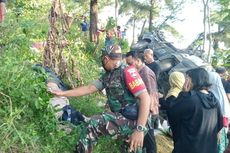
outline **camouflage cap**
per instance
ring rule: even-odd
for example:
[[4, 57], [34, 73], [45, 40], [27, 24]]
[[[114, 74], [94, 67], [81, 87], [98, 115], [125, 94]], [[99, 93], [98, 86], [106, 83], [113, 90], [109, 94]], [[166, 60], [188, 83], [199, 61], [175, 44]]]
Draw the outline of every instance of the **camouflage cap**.
[[102, 56], [106, 56], [106, 55], [110, 57], [112, 59], [122, 59], [122, 54], [121, 49], [119, 45], [110, 45], [112, 46], [108, 46], [102, 49]]

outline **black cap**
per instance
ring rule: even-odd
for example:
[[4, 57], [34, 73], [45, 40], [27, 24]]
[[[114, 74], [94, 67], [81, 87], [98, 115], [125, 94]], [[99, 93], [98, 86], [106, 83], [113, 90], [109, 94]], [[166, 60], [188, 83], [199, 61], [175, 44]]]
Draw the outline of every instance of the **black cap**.
[[218, 67], [217, 69], [216, 67], [216, 72], [220, 74], [222, 74], [226, 72], [226, 71], [225, 67]]

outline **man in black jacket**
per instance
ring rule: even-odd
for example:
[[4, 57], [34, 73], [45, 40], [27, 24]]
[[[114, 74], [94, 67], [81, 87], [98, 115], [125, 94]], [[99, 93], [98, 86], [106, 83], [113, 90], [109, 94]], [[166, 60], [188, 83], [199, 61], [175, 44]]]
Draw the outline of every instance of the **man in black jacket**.
[[154, 59], [154, 53], [152, 49], [145, 49], [144, 52], [144, 56], [146, 64], [155, 74], [157, 79], [158, 80], [160, 72], [160, 69], [159, 64], [158, 66]]
[[226, 74], [226, 70], [225, 67], [218, 67], [217, 69], [216, 67], [216, 72], [220, 75], [223, 86], [229, 101], [230, 101], [230, 82], [228, 81], [224, 78]]

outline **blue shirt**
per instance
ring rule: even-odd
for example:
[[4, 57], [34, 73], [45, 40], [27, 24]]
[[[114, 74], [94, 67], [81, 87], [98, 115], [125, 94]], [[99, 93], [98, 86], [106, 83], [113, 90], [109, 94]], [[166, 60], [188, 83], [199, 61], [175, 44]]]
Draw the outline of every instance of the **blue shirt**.
[[88, 27], [89, 27], [87, 22], [85, 21], [81, 23], [82, 32], [83, 31], [85, 31], [83, 32], [88, 31]]

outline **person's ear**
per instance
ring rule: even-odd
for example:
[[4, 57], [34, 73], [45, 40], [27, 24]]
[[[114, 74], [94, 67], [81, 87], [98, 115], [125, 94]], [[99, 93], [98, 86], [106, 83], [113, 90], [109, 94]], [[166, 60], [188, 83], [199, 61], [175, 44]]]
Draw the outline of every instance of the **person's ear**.
[[103, 60], [105, 60], [105, 62], [109, 61], [110, 58], [108, 56], [104, 56]]
[[107, 60], [110, 58], [107, 56], [103, 57]]
[[141, 60], [139, 59], [134, 60], [136, 61], [139, 66], [141, 64]]

